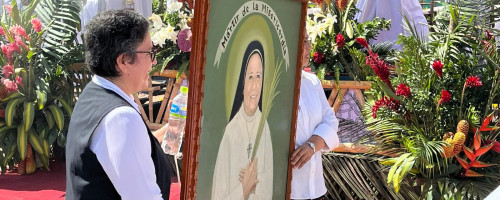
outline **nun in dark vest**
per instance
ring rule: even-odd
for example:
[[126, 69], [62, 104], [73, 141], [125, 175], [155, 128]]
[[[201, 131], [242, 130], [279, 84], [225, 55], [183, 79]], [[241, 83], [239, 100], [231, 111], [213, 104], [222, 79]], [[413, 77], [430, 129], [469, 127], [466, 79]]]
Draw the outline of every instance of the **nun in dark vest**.
[[69, 127], [66, 146], [66, 199], [90, 199], [94, 200], [103, 199], [146, 199], [150, 200], [163, 199], [169, 199], [170, 183], [170, 166], [159, 142], [165, 133], [165, 127], [153, 133], [148, 128], [140, 116], [139, 107], [134, 102], [132, 95], [140, 90], [148, 87], [148, 80], [151, 67], [156, 64], [155, 53], [148, 30], [149, 22], [139, 14], [132, 11], [109, 11], [96, 15], [86, 26], [84, 37], [86, 63], [95, 75], [90, 83], [85, 87], [76, 104]]

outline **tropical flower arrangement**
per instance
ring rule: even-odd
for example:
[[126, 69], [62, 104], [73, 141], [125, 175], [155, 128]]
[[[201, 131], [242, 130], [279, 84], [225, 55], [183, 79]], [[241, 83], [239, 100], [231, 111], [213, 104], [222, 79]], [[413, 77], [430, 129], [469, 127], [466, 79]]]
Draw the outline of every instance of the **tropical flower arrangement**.
[[[313, 46], [311, 59], [310, 63], [312, 68], [316, 71], [319, 78], [323, 79], [325, 74], [340, 73], [349, 75], [350, 78], [358, 80], [365, 80], [365, 75], [358, 60], [365, 57], [366, 52], [362, 52], [362, 47], [355, 42], [355, 38], [361, 37], [367, 40], [374, 38], [380, 30], [387, 30], [390, 26], [390, 21], [376, 18], [376, 19], [362, 23], [356, 22], [353, 18], [358, 11], [355, 7], [356, 0], [318, 0], [311, 2], [310, 7], [315, 8], [319, 8], [320, 12], [316, 12], [307, 18], [306, 29]], [[385, 55], [392, 45], [385, 44], [373, 49], [381, 55]]]
[[150, 30], [151, 38], [158, 52], [157, 58], [158, 63], [151, 72], [163, 71], [165, 69], [175, 69], [179, 70], [179, 75], [183, 73], [188, 74], [190, 54], [192, 43], [191, 41], [192, 33], [191, 29], [193, 16], [192, 3], [184, 1], [172, 1], [166, 6], [166, 10], [160, 14], [154, 14], [149, 18], [152, 23]]
[[32, 173], [37, 169], [35, 158], [40, 161], [47, 170], [49, 169], [49, 159], [52, 155], [53, 143], [64, 147], [67, 126], [72, 110], [73, 93], [70, 85], [67, 80], [68, 76], [65, 72], [65, 56], [71, 52], [72, 45], [65, 43], [74, 39], [76, 35], [75, 28], [79, 24], [78, 5], [69, 1], [36, 0], [32, 2], [20, 11], [15, 1], [2, 7], [3, 13], [0, 30], [0, 46], [1, 50], [0, 63], [1, 69], [0, 100], [0, 169], [3, 174], [8, 169], [14, 169], [17, 164], [19, 174]]
[[[500, 56], [495, 47], [496, 42], [489, 23], [480, 20], [488, 18], [488, 12], [483, 16], [472, 15], [469, 10], [451, 4], [449, 8], [441, 11], [435, 19], [435, 23], [428, 39], [421, 38], [418, 34], [407, 36], [400, 36], [399, 41], [403, 50], [395, 53], [396, 63], [390, 64], [378, 56], [361, 37], [355, 40], [369, 52], [364, 64], [370, 69], [367, 73], [372, 75], [373, 81], [371, 103], [365, 105], [366, 124], [375, 137], [377, 144], [374, 152], [383, 152], [393, 156], [380, 162], [390, 167], [387, 180], [398, 193], [402, 181], [407, 176], [421, 187], [421, 195], [418, 199], [461, 199], [462, 197], [482, 199], [499, 185], [500, 144], [499, 140], [500, 130], [498, 104], [500, 100], [499, 89]], [[478, 10], [490, 9], [490, 4], [482, 2], [470, 2], [460, 1]], [[410, 22], [406, 19], [407, 28], [410, 32], [415, 33]]]

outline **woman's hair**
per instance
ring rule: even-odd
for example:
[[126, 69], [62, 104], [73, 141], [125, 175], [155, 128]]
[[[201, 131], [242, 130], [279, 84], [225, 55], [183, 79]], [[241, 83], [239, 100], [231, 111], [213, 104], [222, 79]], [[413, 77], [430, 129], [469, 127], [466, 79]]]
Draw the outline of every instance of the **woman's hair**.
[[105, 77], [115, 77], [119, 75], [116, 69], [117, 64], [116, 59], [122, 54], [129, 58], [131, 63], [135, 62], [136, 56], [134, 52], [143, 41], [148, 33], [149, 23], [143, 16], [133, 11], [119, 10], [110, 10], [97, 15], [86, 25], [84, 34], [85, 56], [88, 67], [97, 75]]
[[[252, 41], [246, 48], [242, 62], [241, 69], [239, 77], [233, 104], [229, 120], [230, 122], [239, 110], [240, 109], [244, 99], [243, 94], [245, 79], [246, 72], [248, 65], [248, 63], [252, 55], [257, 54], [258, 54], [261, 60], [262, 64], [262, 80], [264, 80], [264, 52], [262, 44], [258, 41]], [[261, 88], [261, 92], [259, 102], [259, 109], [262, 110], [262, 89]]]

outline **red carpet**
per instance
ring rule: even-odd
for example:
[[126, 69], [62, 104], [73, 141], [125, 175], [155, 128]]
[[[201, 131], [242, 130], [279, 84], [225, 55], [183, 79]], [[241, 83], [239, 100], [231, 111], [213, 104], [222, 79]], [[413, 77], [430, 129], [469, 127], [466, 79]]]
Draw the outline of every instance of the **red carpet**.
[[[0, 175], [0, 200], [37, 200], [41, 199], [48, 200], [63, 200], [65, 192], [65, 165], [63, 161], [50, 162], [51, 171], [41, 170], [37, 170], [34, 174], [28, 175], [21, 175], [17, 174], [17, 170], [11, 171], [3, 175]], [[175, 200], [180, 199], [180, 189], [178, 183], [173, 183], [171, 187], [170, 200]]]

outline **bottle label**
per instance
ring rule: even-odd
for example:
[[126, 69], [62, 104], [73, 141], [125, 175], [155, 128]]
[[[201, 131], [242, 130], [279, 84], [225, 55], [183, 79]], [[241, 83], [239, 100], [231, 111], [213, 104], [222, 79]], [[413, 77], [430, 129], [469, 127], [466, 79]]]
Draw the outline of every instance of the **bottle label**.
[[181, 118], [185, 119], [187, 114], [187, 106], [185, 105], [180, 105], [180, 107], [176, 104], [172, 104], [171, 107], [170, 111], [170, 115]]

